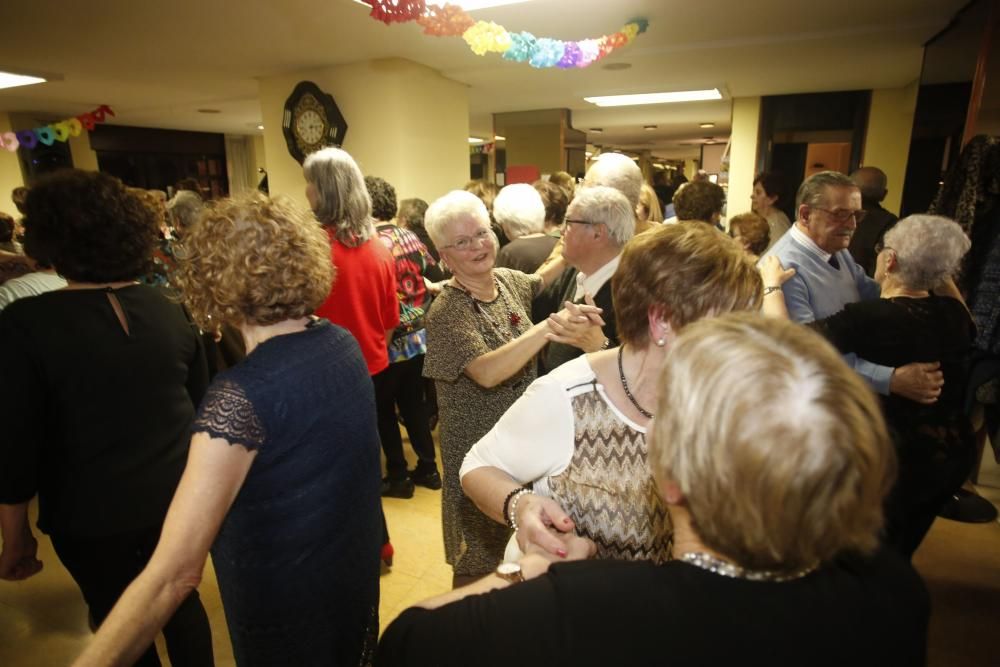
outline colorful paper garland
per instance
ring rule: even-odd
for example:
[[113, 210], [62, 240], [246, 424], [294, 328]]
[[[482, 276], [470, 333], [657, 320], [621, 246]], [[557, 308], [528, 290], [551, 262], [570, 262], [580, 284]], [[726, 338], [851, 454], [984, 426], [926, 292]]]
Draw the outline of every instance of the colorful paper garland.
[[641, 18], [631, 20], [617, 32], [597, 38], [569, 42], [547, 38], [538, 38], [527, 32], [512, 33], [494, 22], [477, 21], [460, 7], [450, 4], [427, 4], [425, 0], [364, 0], [371, 8], [370, 17], [388, 24], [415, 21], [422, 26], [425, 34], [435, 36], [461, 36], [476, 55], [482, 56], [491, 52], [501, 54], [504, 59], [516, 62], [527, 62], [535, 68], [559, 67], [565, 69], [586, 67], [605, 57], [613, 51], [628, 45], [648, 28], [648, 20]]
[[0, 134], [0, 146], [13, 153], [21, 146], [28, 150], [34, 149], [39, 143], [48, 146], [53, 145], [55, 141], [65, 142], [71, 137], [79, 136], [83, 129], [93, 130], [97, 123], [105, 122], [106, 117], [115, 115], [112, 109], [107, 105], [101, 105], [98, 109], [80, 115], [31, 130], [23, 130], [15, 132], [7, 132]]

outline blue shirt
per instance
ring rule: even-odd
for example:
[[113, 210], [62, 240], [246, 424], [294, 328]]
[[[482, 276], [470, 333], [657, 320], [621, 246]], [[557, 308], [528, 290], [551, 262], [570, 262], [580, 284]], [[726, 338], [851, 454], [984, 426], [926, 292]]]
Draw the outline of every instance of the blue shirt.
[[[785, 269], [794, 268], [797, 273], [782, 286], [786, 306], [793, 321], [804, 323], [828, 317], [842, 310], [845, 304], [879, 298], [880, 288], [853, 259], [846, 248], [833, 254], [839, 264], [837, 269], [829, 263], [830, 254], [822, 250], [794, 224], [763, 256], [776, 255]], [[893, 368], [877, 365], [847, 353], [844, 358], [879, 394], [888, 395]]]

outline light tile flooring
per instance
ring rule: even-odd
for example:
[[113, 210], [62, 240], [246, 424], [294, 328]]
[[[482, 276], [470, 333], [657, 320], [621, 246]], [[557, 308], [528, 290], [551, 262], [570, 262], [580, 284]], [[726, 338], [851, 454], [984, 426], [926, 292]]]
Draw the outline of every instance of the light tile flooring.
[[[972, 525], [938, 520], [914, 561], [927, 582], [933, 598], [934, 615], [930, 635], [930, 666], [956, 667], [1000, 664], [995, 647], [995, 630], [1000, 622], [1000, 524]], [[41, 536], [41, 557], [45, 564], [44, 571], [27, 582], [0, 582], [0, 667], [45, 667], [68, 664], [89, 638], [85, 609], [77, 589], [53, 553], [49, 541]], [[440, 493], [419, 488], [411, 500], [386, 499], [384, 505], [396, 554], [392, 571], [381, 578], [382, 590], [380, 613], [383, 627], [411, 603], [450, 589], [451, 570], [444, 562], [440, 526]], [[217, 665], [227, 667], [234, 664], [213, 571], [209, 565], [200, 590], [212, 624]], [[996, 466], [986, 466], [983, 475], [991, 485], [998, 474]], [[1000, 488], [981, 488], [994, 503], [1000, 502]]]

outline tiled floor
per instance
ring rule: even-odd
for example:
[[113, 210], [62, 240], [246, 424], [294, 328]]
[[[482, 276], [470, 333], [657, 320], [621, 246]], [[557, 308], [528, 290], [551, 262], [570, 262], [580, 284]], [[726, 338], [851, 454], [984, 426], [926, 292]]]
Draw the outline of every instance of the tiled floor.
[[[1000, 624], [1000, 524], [971, 525], [938, 520], [914, 561], [923, 576], [932, 594], [934, 613], [930, 635], [930, 666], [959, 667], [1000, 664], [1000, 660], [991, 648], [995, 643], [994, 631]], [[76, 587], [57, 560], [47, 539], [41, 538], [41, 556], [46, 566], [41, 574], [23, 583], [0, 582], [0, 667], [45, 667], [68, 664], [89, 638], [85, 609]], [[419, 488], [411, 500], [386, 499], [384, 505], [396, 554], [392, 571], [381, 578], [382, 590], [380, 612], [383, 627], [410, 604], [450, 588], [451, 570], [444, 562], [440, 528], [440, 493]], [[209, 567], [200, 589], [212, 623], [217, 665], [224, 667], [234, 665], [213, 571]], [[1000, 501], [999, 488], [982, 488], [995, 503]], [[995, 465], [984, 475], [992, 483]]]

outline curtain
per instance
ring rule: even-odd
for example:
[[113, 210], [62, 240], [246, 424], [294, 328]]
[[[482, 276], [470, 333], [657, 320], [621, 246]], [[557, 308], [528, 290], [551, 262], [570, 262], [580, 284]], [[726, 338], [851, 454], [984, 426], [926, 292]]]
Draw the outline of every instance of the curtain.
[[236, 196], [256, 188], [256, 184], [250, 182], [249, 175], [251, 171], [251, 165], [249, 145], [250, 137], [239, 135], [225, 135], [226, 162], [230, 196]]

